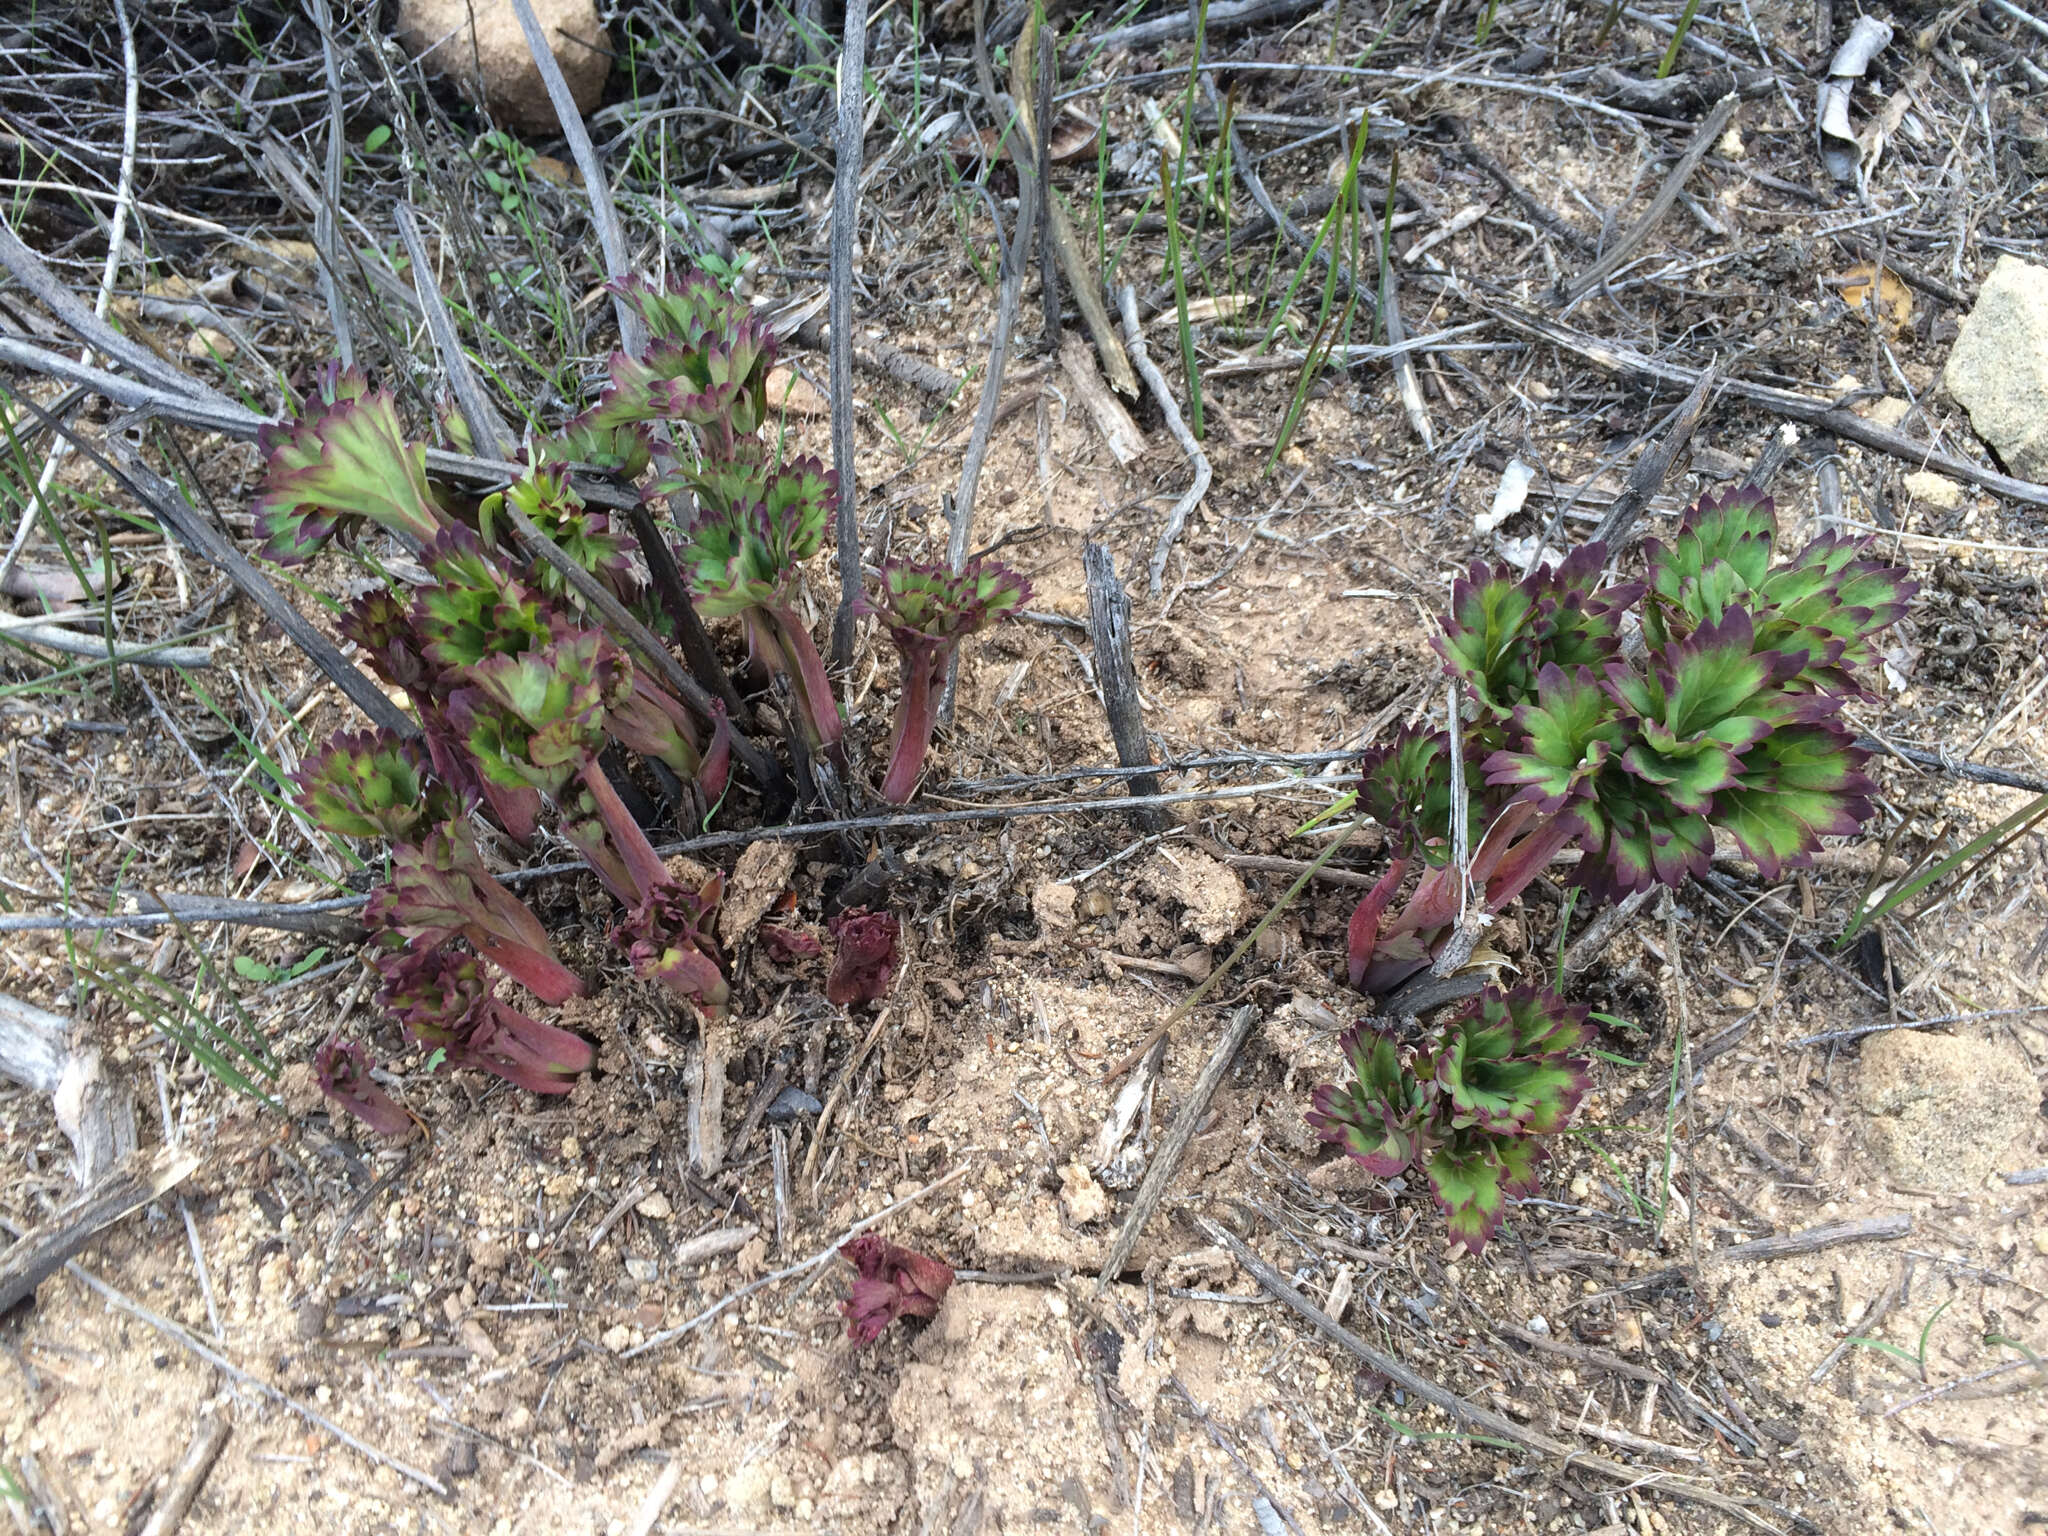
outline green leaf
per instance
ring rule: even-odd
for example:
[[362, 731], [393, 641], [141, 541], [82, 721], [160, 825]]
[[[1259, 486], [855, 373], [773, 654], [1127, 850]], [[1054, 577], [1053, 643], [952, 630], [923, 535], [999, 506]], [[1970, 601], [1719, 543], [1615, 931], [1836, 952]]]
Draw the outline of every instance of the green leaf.
[[1423, 1145], [1427, 1100], [1425, 1085], [1403, 1061], [1396, 1040], [1361, 1023], [1346, 1034], [1341, 1045], [1352, 1067], [1353, 1081], [1346, 1085], [1324, 1085], [1315, 1090], [1308, 1121], [1322, 1139], [1337, 1145], [1376, 1177], [1392, 1177], [1408, 1167]]
[[1387, 745], [1369, 749], [1359, 757], [1358, 808], [1386, 829], [1396, 857], [1430, 857], [1432, 862], [1443, 863], [1450, 834], [1452, 787], [1448, 734], [1404, 725]]
[[1460, 679], [1484, 708], [1499, 718], [1532, 698], [1540, 672], [1550, 664], [1569, 670], [1603, 663], [1619, 649], [1619, 616], [1643, 591], [1639, 584], [1600, 586], [1600, 574], [1606, 558], [1606, 546], [1595, 543], [1576, 549], [1559, 564], [1519, 577], [1505, 566], [1476, 563], [1453, 587], [1451, 608], [1436, 645], [1452, 675]]
[[1812, 714], [1817, 701], [1789, 693], [1784, 686], [1798, 671], [1803, 656], [1757, 651], [1754, 623], [1745, 609], [1735, 608], [1665, 649], [1647, 674], [1616, 668], [1608, 689], [1627, 711], [1640, 738], [1622, 755], [1622, 766], [1638, 777], [1663, 788], [1677, 810], [1697, 814], [1711, 810], [1714, 794], [1736, 782], [1745, 753], [1775, 728]]
[[1469, 1253], [1479, 1253], [1499, 1227], [1511, 1196], [1532, 1194], [1540, 1186], [1536, 1171], [1543, 1154], [1539, 1144], [1529, 1138], [1498, 1135], [1470, 1128], [1459, 1132], [1429, 1152], [1422, 1165], [1433, 1193], [1445, 1215], [1451, 1238]]
[[261, 983], [267, 983], [275, 979], [277, 974], [272, 968], [248, 956], [236, 954], [231, 962], [234, 971], [245, 979]]
[[377, 153], [392, 137], [392, 128], [387, 124], [379, 124], [371, 129], [364, 139], [363, 150], [367, 153]]
[[1711, 821], [1733, 836], [1767, 879], [1776, 879], [1785, 867], [1808, 863], [1825, 835], [1852, 835], [1869, 819], [1874, 785], [1861, 770], [1868, 754], [1856, 747], [1845, 728], [1814, 722], [1775, 730], [1745, 756], [1737, 783], [1715, 796]]
[[1589, 1038], [1584, 1009], [1572, 1007], [1547, 988], [1531, 986], [1505, 992], [1489, 987], [1451, 1028], [1444, 1049], [1437, 1055], [1435, 1076], [1452, 1105], [1454, 1126], [1474, 1125], [1491, 1131], [1543, 1134], [1557, 1131], [1566, 1123], [1591, 1084], [1588, 1063], [1570, 1054]]
[[425, 446], [406, 439], [389, 393], [367, 392], [359, 374], [333, 373], [323, 383], [323, 402], [291, 427], [266, 434], [263, 441], [270, 450], [264, 486], [253, 507], [267, 557], [285, 564], [303, 561], [337, 532], [368, 522], [426, 543], [446, 526], [425, 476]]
[[1483, 763], [1488, 785], [1516, 788], [1515, 799], [1531, 801], [1542, 811], [1556, 811], [1574, 798], [1591, 792], [1587, 782], [1599, 773], [1626, 738], [1613, 699], [1588, 667], [1580, 667], [1569, 673], [1550, 663], [1538, 674], [1535, 702], [1516, 707], [1512, 721], [1521, 738], [1518, 749], [1497, 751]]

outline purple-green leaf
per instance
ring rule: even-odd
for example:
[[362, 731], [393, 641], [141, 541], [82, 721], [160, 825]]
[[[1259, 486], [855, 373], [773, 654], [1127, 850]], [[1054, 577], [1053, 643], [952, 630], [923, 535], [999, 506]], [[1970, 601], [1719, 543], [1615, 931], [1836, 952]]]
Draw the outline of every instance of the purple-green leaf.
[[361, 392], [353, 384], [310, 407], [292, 428], [274, 436], [263, 488], [254, 506], [257, 525], [264, 535], [263, 555], [284, 565], [307, 561], [333, 535], [368, 522], [425, 543], [446, 525], [425, 478], [425, 445], [408, 440], [399, 422], [395, 404], [388, 392]]

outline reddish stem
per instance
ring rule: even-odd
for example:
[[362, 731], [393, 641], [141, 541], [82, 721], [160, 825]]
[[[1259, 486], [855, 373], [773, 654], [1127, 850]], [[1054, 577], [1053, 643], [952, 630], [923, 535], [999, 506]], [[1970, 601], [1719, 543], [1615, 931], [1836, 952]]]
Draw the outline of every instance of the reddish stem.
[[592, 757], [581, 770], [582, 781], [595, 806], [627, 881], [624, 891], [614, 885], [614, 893], [631, 906], [644, 902], [655, 888], [668, 880], [667, 871], [642, 829], [632, 817], [596, 759]]
[[582, 995], [584, 989], [580, 978], [552, 957], [521, 945], [506, 943], [482, 928], [470, 928], [465, 933], [481, 956], [495, 965], [546, 1003], [557, 1006], [571, 997]]
[[1554, 813], [1542, 821], [1498, 860], [1489, 880], [1486, 894], [1489, 908], [1497, 911], [1522, 892], [1549, 863], [1555, 855], [1579, 836], [1582, 830], [1575, 817]]
[[1349, 981], [1354, 989], [1360, 988], [1377, 943], [1379, 928], [1384, 911], [1405, 874], [1406, 858], [1396, 858], [1379, 881], [1358, 904], [1349, 922], [1347, 937]]
[[842, 727], [830, 681], [822, 660], [806, 628], [791, 610], [767, 605], [760, 611], [767, 616], [767, 624], [797, 697], [807, 741], [814, 751], [823, 751], [837, 765], [843, 766]]
[[921, 654], [906, 654], [902, 659], [902, 688], [894, 718], [892, 752], [880, 792], [884, 800], [898, 805], [908, 803], [915, 791], [936, 724], [934, 678], [938, 668], [932, 659]]

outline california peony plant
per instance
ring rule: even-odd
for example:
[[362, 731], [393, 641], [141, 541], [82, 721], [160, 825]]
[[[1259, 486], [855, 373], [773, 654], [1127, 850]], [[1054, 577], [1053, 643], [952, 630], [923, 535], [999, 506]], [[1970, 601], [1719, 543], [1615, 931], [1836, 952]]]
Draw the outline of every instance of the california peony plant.
[[894, 1244], [874, 1234], [863, 1234], [842, 1245], [839, 1253], [856, 1267], [856, 1277], [849, 1296], [839, 1308], [848, 1321], [848, 1335], [857, 1346], [875, 1341], [897, 1317], [934, 1317], [955, 1277], [951, 1267], [938, 1260]]
[[887, 630], [900, 655], [901, 683], [888, 763], [880, 794], [894, 804], [906, 804], [915, 792], [936, 722], [936, 711], [952, 658], [962, 641], [1023, 606], [1030, 596], [1029, 582], [1013, 571], [993, 563], [975, 562], [957, 574], [944, 567], [898, 559], [883, 566], [879, 595], [866, 605]]
[[[1671, 543], [1646, 542], [1647, 581], [1604, 581], [1605, 547], [1586, 545], [1555, 567], [1523, 577], [1478, 563], [1456, 587], [1437, 647], [1466, 698], [1460, 732], [1472, 851], [1463, 875], [1452, 863], [1452, 747], [1448, 733], [1409, 729], [1365, 757], [1359, 804], [1388, 830], [1393, 862], [1353, 913], [1348, 944], [1352, 985], [1380, 994], [1429, 965], [1459, 920], [1462, 879], [1483, 915], [1498, 912], [1569, 847], [1580, 855], [1565, 877], [1601, 901], [1705, 871], [1720, 830], [1770, 877], [1810, 861], [1823, 836], [1855, 833], [1871, 813], [1864, 754], [1841, 719], [1842, 705], [1875, 689], [1873, 635], [1903, 616], [1916, 583], [1871, 556], [1871, 541], [1825, 535], [1785, 563], [1773, 565], [1777, 532], [1770, 497], [1742, 488], [1695, 504]], [[1386, 913], [1411, 868], [1421, 875], [1397, 916]], [[1641, 644], [1623, 644], [1632, 624]]]
[[[678, 885], [629, 809], [621, 772], [636, 758], [686, 826], [726, 796], [737, 738], [718, 696], [733, 697], [700, 620], [736, 618], [757, 673], [783, 680], [801, 748], [844, 769], [843, 728], [830, 681], [803, 616], [802, 568], [821, 551], [840, 488], [818, 460], [786, 455], [772, 427], [766, 380], [777, 338], [744, 300], [703, 272], [686, 272], [662, 285], [634, 279], [615, 286], [651, 333], [645, 347], [613, 355], [598, 403], [553, 433], [528, 441], [504, 487], [477, 500], [442, 492], [427, 476], [427, 443], [406, 435], [395, 400], [356, 370], [329, 366], [296, 416], [261, 435], [268, 462], [256, 510], [268, 557], [301, 564], [332, 543], [351, 549], [375, 583], [346, 604], [338, 627], [372, 673], [409, 704], [421, 727], [417, 743], [343, 733], [301, 773], [301, 808], [334, 836], [388, 840], [391, 864], [367, 911], [380, 937], [386, 1008], [445, 1065], [474, 1065], [541, 1092], [559, 1092], [590, 1060], [588, 1045], [499, 1001], [483, 965], [494, 966], [547, 1005], [583, 992], [535, 916], [490, 873], [471, 824], [478, 812], [523, 848], [553, 831], [584, 857], [622, 909], [611, 938], [639, 975], [659, 981], [715, 1022], [728, 1016], [731, 993], [713, 934], [722, 884]], [[900, 590], [897, 616], [939, 657], [1024, 595], [1017, 578], [976, 573], [915, 615]], [[894, 919], [866, 913], [845, 927], [828, 991], [844, 1003], [880, 996], [896, 967]], [[705, 687], [686, 706], [645, 661], [648, 638], [678, 637]], [[478, 452], [466, 421], [443, 401], [431, 433], [454, 453]], [[929, 731], [928, 718], [892, 779], [908, 797]], [[329, 1052], [338, 1088], [362, 1077], [339, 1042]], [[593, 495], [593, 472], [643, 505]], [[391, 563], [363, 533], [385, 532], [404, 558]], [[576, 569], [536, 556], [535, 532]], [[613, 634], [614, 603], [639, 622]]]
[[1411, 1047], [1361, 1022], [1341, 1042], [1352, 1071], [1351, 1082], [1317, 1088], [1309, 1121], [1319, 1134], [1378, 1177], [1390, 1178], [1419, 1168], [1444, 1214], [1454, 1243], [1475, 1254], [1484, 1247], [1505, 1215], [1509, 1198], [1536, 1193], [1543, 1138], [1563, 1129], [1590, 1085], [1589, 1061], [1573, 1054], [1589, 1041], [1585, 1009], [1568, 1006], [1547, 987], [1522, 987], [1506, 993], [1490, 987], [1460, 1013]]
[[410, 1130], [414, 1121], [401, 1105], [371, 1079], [373, 1063], [363, 1047], [333, 1034], [316, 1052], [313, 1067], [316, 1084], [323, 1095], [381, 1135], [400, 1135]]

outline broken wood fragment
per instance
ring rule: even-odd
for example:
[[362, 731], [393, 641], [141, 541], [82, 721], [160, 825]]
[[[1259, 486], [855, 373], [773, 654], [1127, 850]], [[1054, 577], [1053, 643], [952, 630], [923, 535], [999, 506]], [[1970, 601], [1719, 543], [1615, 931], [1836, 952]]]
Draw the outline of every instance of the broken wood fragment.
[[1239, 1008], [1214, 1048], [1162, 1142], [1139, 1187], [1098, 1278], [1097, 1294], [1119, 1277], [1145, 1227], [1159, 1205], [1223, 1079], [1261, 1015], [1257, 1006]]
[[1901, 1212], [1887, 1215], [1819, 1225], [1797, 1232], [1755, 1239], [1720, 1251], [1714, 1257], [1721, 1260], [1766, 1261], [1804, 1255], [1843, 1245], [1900, 1239], [1910, 1234], [1912, 1223], [1911, 1214]]
[[[1146, 767], [1154, 762], [1144, 724], [1132, 650], [1129, 598], [1115, 574], [1113, 556], [1107, 547], [1091, 542], [1084, 544], [1083, 559], [1089, 602], [1089, 622], [1097, 677], [1121, 767]], [[1142, 774], [1131, 777], [1131, 792], [1138, 797], [1158, 795], [1160, 787], [1156, 774]], [[1158, 831], [1163, 824], [1163, 814], [1154, 807], [1137, 811], [1134, 818], [1148, 831]]]
[[1102, 378], [1087, 342], [1076, 333], [1064, 336], [1058, 356], [1063, 373], [1120, 467], [1127, 467], [1145, 453], [1146, 440], [1120, 399], [1109, 390]]
[[201, 1491], [230, 1435], [231, 1425], [227, 1419], [209, 1412], [201, 1416], [185, 1455], [171, 1476], [161, 1500], [139, 1536], [171, 1536], [182, 1524]]
[[38, 1285], [107, 1228], [174, 1187], [199, 1167], [200, 1158], [182, 1147], [163, 1147], [151, 1154], [132, 1153], [117, 1169], [26, 1232], [0, 1258], [0, 1315], [32, 1294]]
[[0, 1073], [52, 1099], [60, 1128], [73, 1145], [80, 1188], [90, 1189], [136, 1147], [133, 1099], [123, 1082], [107, 1072], [99, 1052], [76, 1041], [74, 1021], [0, 993]]

